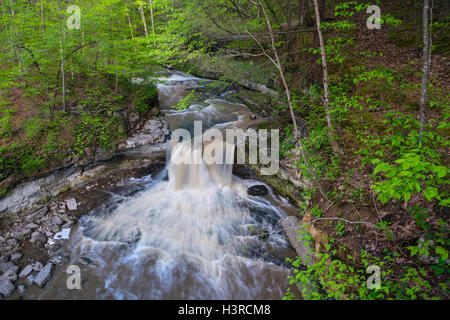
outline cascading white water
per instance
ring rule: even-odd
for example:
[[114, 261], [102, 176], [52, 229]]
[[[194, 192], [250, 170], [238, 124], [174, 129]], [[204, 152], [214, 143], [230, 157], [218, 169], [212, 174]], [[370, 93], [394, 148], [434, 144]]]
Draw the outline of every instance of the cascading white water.
[[[221, 168], [202, 165], [195, 168], [190, 165], [176, 166], [170, 161], [166, 170], [153, 178], [146, 177], [149, 187], [123, 201], [117, 198], [82, 219], [80, 230], [74, 234], [68, 245], [75, 249], [71, 263], [76, 264], [82, 256], [93, 262], [82, 274], [86, 281], [83, 290], [60, 290], [57, 298], [129, 299], [280, 299], [287, 288], [288, 269], [279, 261], [278, 265], [272, 262], [271, 250], [288, 250], [288, 241], [278, 232], [276, 223], [284, 214], [264, 198], [248, 196], [246, 190], [248, 186], [238, 178], [232, 176], [230, 170], [225, 174]], [[52, 297], [54, 288], [62, 287], [67, 275], [61, 274], [56, 281], [62, 284], [49, 287], [41, 298]], [[188, 143], [176, 145], [172, 153], [193, 151]], [[180, 184], [180, 175], [185, 176], [184, 183]], [[167, 173], [170, 179], [163, 179]], [[211, 178], [215, 175], [220, 178]]]
[[197, 146], [191, 141], [174, 144], [173, 142], [168, 142], [169, 155], [168, 160], [168, 171], [169, 179], [175, 191], [184, 188], [194, 190], [221, 187], [231, 187], [232, 177], [232, 165], [234, 157], [234, 152], [235, 146], [221, 141], [215, 141], [206, 144], [206, 148], [213, 154], [218, 153], [221, 155], [216, 159], [220, 159], [220, 163], [212, 163], [208, 164], [204, 159], [204, 149], [205, 145]]

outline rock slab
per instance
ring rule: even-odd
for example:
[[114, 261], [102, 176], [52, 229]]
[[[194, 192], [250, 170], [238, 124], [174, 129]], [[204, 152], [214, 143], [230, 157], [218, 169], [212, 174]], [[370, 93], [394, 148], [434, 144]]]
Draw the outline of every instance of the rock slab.
[[300, 219], [294, 216], [288, 216], [280, 221], [281, 224], [292, 246], [295, 250], [297, 254], [302, 260], [305, 265], [309, 265], [309, 264], [313, 263], [314, 254], [312, 250], [306, 241], [301, 239], [302, 237], [302, 233], [297, 232], [302, 228], [302, 224]]
[[52, 274], [53, 268], [53, 264], [51, 263], [49, 263], [45, 265], [39, 273], [34, 279], [34, 281], [38, 286], [42, 288], [50, 279]]

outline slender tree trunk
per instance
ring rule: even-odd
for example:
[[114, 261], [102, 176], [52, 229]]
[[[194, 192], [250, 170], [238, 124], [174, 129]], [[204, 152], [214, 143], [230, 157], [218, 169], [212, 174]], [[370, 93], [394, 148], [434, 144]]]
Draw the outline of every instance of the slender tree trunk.
[[144, 27], [145, 32], [145, 36], [148, 37], [148, 32], [146, 20], [144, 10], [142, 6], [141, 5], [139, 9], [140, 11], [142, 20]]
[[431, 18], [430, 0], [424, 0], [423, 17], [423, 61], [422, 80], [422, 84], [420, 100], [419, 109], [420, 133], [422, 133], [426, 122], [425, 113], [425, 109], [427, 101], [427, 94], [429, 78], [431, 62], [431, 39], [429, 23]]
[[42, 30], [44, 34], [45, 28], [45, 24], [44, 9], [44, 5], [43, 0], [41, 0], [40, 5], [41, 20], [42, 26]]
[[114, 91], [117, 96], [118, 90], [118, 75], [116, 72], [115, 79], [115, 89]]
[[73, 61], [71, 56], [70, 61], [70, 70], [72, 83], [74, 80], [74, 76], [73, 65]]
[[154, 19], [153, 4], [153, 0], [149, 0], [150, 10], [151, 16], [152, 32], [154, 36], [155, 34], [155, 30]]
[[134, 39], [133, 30], [130, 16], [127, 10], [127, 15], [129, 27], [130, 28], [131, 38]]
[[[81, 43], [83, 47], [81, 50], [82, 53], [84, 51], [85, 41], [85, 32], [83, 27], [83, 23], [80, 24], [81, 36]], [[80, 7], [82, 7], [83, 3], [81, 0], [80, 1]]]
[[66, 109], [65, 92], [65, 78], [64, 61], [62, 45], [62, 43], [60, 40], [60, 45], [61, 65], [62, 83], [62, 90], [63, 106], [63, 110], [65, 113]]
[[323, 84], [325, 96], [324, 99], [324, 104], [329, 135], [330, 142], [334, 155], [342, 155], [343, 153], [339, 147], [335, 139], [334, 133], [334, 129], [333, 127], [329, 110], [330, 109], [329, 104], [328, 74], [327, 63], [324, 42], [322, 32], [320, 28], [321, 24], [320, 15], [320, 11], [319, 7], [318, 0], [314, 0], [314, 4], [316, 17], [316, 21], [319, 40], [321, 51], [321, 56], [323, 71]]

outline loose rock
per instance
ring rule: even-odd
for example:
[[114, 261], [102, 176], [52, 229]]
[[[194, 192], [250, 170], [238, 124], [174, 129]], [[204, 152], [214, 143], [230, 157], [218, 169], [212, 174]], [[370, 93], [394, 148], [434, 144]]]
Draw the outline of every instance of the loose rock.
[[22, 254], [20, 253], [14, 253], [16, 254], [12, 254], [10, 258], [11, 261], [15, 261], [20, 259], [22, 256]]
[[90, 266], [88, 265], [92, 264], [93, 261], [90, 259], [86, 257], [81, 257], [79, 261], [82, 264], [86, 266]]
[[35, 271], [41, 271], [41, 270], [43, 266], [44, 265], [40, 262], [38, 261], [34, 264], [33, 269]]
[[40, 226], [34, 223], [30, 223], [25, 226], [25, 227], [32, 230], [37, 228]]
[[17, 271], [19, 267], [12, 262], [6, 262], [4, 263], [0, 263], [0, 271], [3, 273], [5, 273], [10, 270], [14, 270], [15, 273]]
[[70, 199], [66, 199], [66, 204], [69, 211], [73, 211], [77, 210], [77, 203], [76, 199], [72, 198], [68, 198]]
[[62, 221], [61, 217], [57, 216], [53, 216], [52, 219], [52, 223], [59, 226], [63, 223], [63, 219]]
[[16, 239], [25, 237], [27, 235], [30, 233], [31, 233], [32, 230], [26, 227], [20, 226], [19, 226], [10, 234], [11, 238], [16, 238]]
[[9, 280], [3, 279], [4, 280], [0, 280], [0, 294], [5, 297], [9, 296], [14, 290], [15, 289], [15, 285]]
[[21, 279], [26, 278], [33, 270], [33, 265], [28, 265], [20, 272], [19, 277]]
[[268, 194], [268, 189], [263, 185], [257, 185], [250, 187], [247, 191], [248, 195], [253, 196], [264, 196]]
[[6, 272], [1, 275], [3, 276], [0, 276], [0, 279], [3, 279], [12, 281], [16, 281], [17, 279], [17, 272], [15, 270], [11, 269]]
[[44, 246], [47, 240], [46, 236], [43, 234], [39, 232], [34, 232], [31, 237], [30, 243], [31, 242], [33, 246], [33, 247], [40, 248]]
[[32, 213], [27, 216], [26, 221], [28, 222], [35, 221], [39, 219], [45, 215], [48, 211], [48, 209], [47, 207], [43, 207]]

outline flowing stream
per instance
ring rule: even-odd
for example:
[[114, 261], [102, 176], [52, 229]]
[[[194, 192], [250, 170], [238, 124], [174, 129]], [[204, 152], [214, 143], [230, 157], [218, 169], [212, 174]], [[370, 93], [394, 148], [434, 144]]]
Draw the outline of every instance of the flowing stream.
[[[58, 268], [52, 279], [43, 290], [30, 290], [31, 297], [43, 299], [280, 299], [288, 287], [289, 267], [284, 258], [296, 256], [278, 221], [294, 210], [287, 201], [274, 194], [270, 189], [266, 197], [248, 196], [247, 188], [261, 182], [249, 179], [244, 180], [232, 175], [231, 166], [177, 165], [168, 156], [168, 163], [164, 170], [125, 183], [129, 186], [124, 193], [114, 194], [105, 202], [82, 217], [64, 246], [72, 252], [68, 265], [72, 264], [81, 266], [82, 290], [68, 290], [66, 286], [68, 275], [63, 268]], [[192, 129], [193, 120], [201, 120], [204, 128], [244, 127], [250, 116], [249, 110], [243, 105], [227, 102], [226, 97], [208, 96], [202, 104], [193, 104], [185, 111], [177, 112], [171, 107], [195, 88], [204, 86], [203, 80], [178, 72], [170, 72], [159, 86], [161, 107], [171, 130], [178, 128]], [[191, 152], [191, 145], [179, 143], [169, 154]]]

